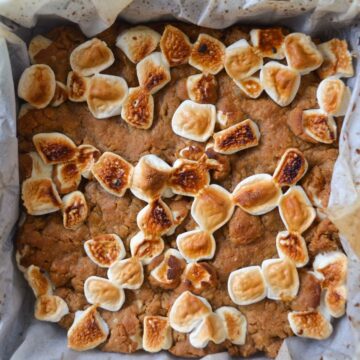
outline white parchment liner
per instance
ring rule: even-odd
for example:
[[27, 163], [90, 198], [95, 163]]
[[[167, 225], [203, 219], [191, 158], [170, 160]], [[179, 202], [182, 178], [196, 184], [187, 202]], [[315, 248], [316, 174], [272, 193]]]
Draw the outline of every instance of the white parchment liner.
[[[92, 36], [110, 26], [118, 16], [133, 23], [154, 20], [175, 18], [196, 24], [216, 28], [224, 28], [236, 22], [273, 25], [276, 21], [294, 30], [322, 36], [324, 39], [338, 36], [348, 39], [356, 57], [360, 52], [359, 40], [360, 32], [355, 20], [360, 10], [356, 1], [339, 0], [327, 1], [298, 1], [240, 0], [236, 1], [198, 0], [133, 0], [114, 1], [104, 0], [79, 0], [75, 1], [59, 0], [0, 0], [0, 360], [10, 359], [14, 360], [85, 359], [118, 359], [120, 354], [100, 353], [96, 351], [77, 353], [66, 348], [66, 333], [56, 325], [33, 320], [33, 297], [16, 268], [13, 253], [13, 229], [18, 217], [18, 201], [19, 195], [16, 126], [16, 104], [14, 87], [22, 70], [28, 65], [25, 41], [30, 38], [31, 31], [23, 27], [33, 27], [39, 19], [44, 26], [54, 25], [54, 18], [66, 19], [79, 24], [86, 35]], [[335, 330], [330, 339], [323, 341], [314, 341], [293, 337], [284, 342], [277, 359], [311, 360], [320, 359], [355, 359], [360, 357], [360, 264], [356, 254], [360, 255], [360, 139], [360, 67], [357, 63], [356, 77], [349, 81], [353, 94], [340, 137], [340, 154], [334, 169], [328, 215], [341, 230], [343, 245], [350, 259], [348, 284], [349, 290], [349, 299], [346, 317], [336, 321]], [[164, 353], [153, 355], [139, 352], [134, 355], [121, 355], [122, 360], [157, 359], [172, 359], [171, 355]], [[226, 353], [206, 356], [210, 360], [220, 360], [231, 359]], [[10, 29], [1, 24], [1, 20], [9, 25], [8, 18], [16, 22], [22, 27], [12, 24]], [[265, 359], [259, 355], [253, 359]]]

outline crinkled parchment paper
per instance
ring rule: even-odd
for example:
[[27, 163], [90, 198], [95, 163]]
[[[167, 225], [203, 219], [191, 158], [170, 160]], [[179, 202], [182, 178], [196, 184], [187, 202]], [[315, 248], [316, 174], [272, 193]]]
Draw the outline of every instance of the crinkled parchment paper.
[[[92, 36], [110, 26], [118, 16], [132, 23], [163, 19], [177, 19], [214, 28], [224, 28], [238, 22], [252, 24], [272, 25], [276, 22], [288, 26], [294, 30], [315, 34], [325, 39], [334, 36], [345, 37], [350, 43], [356, 57], [360, 54], [360, 29], [355, 22], [360, 10], [360, 2], [345, 0], [295, 0], [291, 1], [259, 0], [133, 0], [112, 1], [108, 0], [0, 0], [0, 70], [0, 360], [10, 359], [14, 360], [87, 359], [118, 359], [120, 354], [102, 353], [95, 351], [76, 353], [66, 348], [66, 333], [55, 324], [39, 322], [33, 319], [33, 297], [15, 266], [12, 236], [18, 216], [18, 203], [19, 195], [16, 126], [16, 104], [14, 88], [21, 72], [28, 64], [25, 41], [31, 37], [31, 29], [40, 19], [43, 24], [53, 25], [55, 19], [66, 19], [79, 24], [86, 35]], [[346, 359], [360, 359], [360, 262], [360, 148], [360, 67], [357, 63], [357, 77], [349, 80], [353, 94], [340, 137], [340, 154], [335, 166], [332, 182], [332, 188], [328, 213], [341, 232], [343, 245], [350, 259], [348, 284], [349, 298], [346, 317], [336, 321], [335, 330], [330, 339], [321, 342], [293, 337], [284, 342], [277, 359], [285, 360]], [[166, 353], [153, 355], [138, 353], [134, 355], [121, 355], [122, 360], [147, 359], [155, 356], [159, 360], [174, 358]], [[207, 360], [220, 360], [231, 359], [227, 354], [208, 355]], [[1, 22], [10, 24], [10, 28], [5, 27]], [[253, 359], [264, 359], [259, 356]]]

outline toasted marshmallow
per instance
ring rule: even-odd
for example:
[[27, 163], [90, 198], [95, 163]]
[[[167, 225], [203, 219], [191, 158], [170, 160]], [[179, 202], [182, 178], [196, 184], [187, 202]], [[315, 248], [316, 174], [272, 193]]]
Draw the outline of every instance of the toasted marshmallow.
[[161, 287], [166, 288], [172, 288], [178, 285], [182, 272], [185, 266], [184, 260], [181, 254], [178, 250], [170, 248], [164, 253], [164, 258], [160, 264], [155, 268], [150, 273], [152, 277]]
[[263, 86], [258, 77], [252, 76], [242, 80], [236, 81], [235, 82], [236, 84], [242, 91], [247, 97], [254, 99], [258, 98], [261, 94], [263, 90]]
[[259, 54], [263, 57], [281, 60], [285, 57], [284, 52], [284, 40], [285, 38], [281, 28], [268, 28], [266, 29], [254, 29], [250, 31], [250, 39], [252, 44], [257, 50]]
[[212, 312], [211, 306], [205, 298], [195, 295], [188, 291], [185, 291], [176, 299], [172, 306], [169, 314], [169, 318], [170, 326], [175, 330], [183, 333], [187, 333], [194, 329], [196, 326], [204, 317]]
[[225, 112], [221, 110], [218, 110], [217, 113], [217, 117], [216, 121], [219, 125], [221, 129], [225, 129], [230, 126], [229, 125], [232, 117], [232, 112]]
[[185, 138], [196, 141], [203, 142], [207, 141], [212, 134], [214, 130], [216, 119], [216, 110], [214, 105], [210, 104], [199, 104], [189, 100], [184, 100], [173, 114], [172, 121], [172, 129], [174, 133]]
[[75, 162], [66, 162], [68, 163], [55, 164], [53, 171], [53, 179], [56, 186], [60, 194], [66, 194], [70, 192], [75, 191], [78, 187], [81, 181], [81, 174]]
[[279, 204], [279, 210], [281, 218], [288, 231], [293, 232], [297, 232], [301, 234], [310, 227], [316, 216], [316, 212], [307, 196], [302, 187], [298, 186], [292, 186], [281, 198]]
[[38, 153], [41, 158], [45, 164], [57, 164], [74, 160], [77, 154], [77, 149], [75, 144], [70, 138], [63, 134], [56, 132], [51, 133], [39, 133], [33, 136], [33, 142]]
[[35, 313], [34, 311], [35, 318], [42, 321], [57, 322], [61, 320], [63, 316], [67, 315], [69, 313], [69, 309], [67, 304], [61, 297], [53, 295], [48, 295], [44, 294], [37, 298], [35, 305]]
[[35, 58], [38, 53], [43, 50], [47, 48], [52, 44], [51, 40], [41, 35], [36, 35], [38, 36], [33, 37], [30, 42], [28, 48], [28, 53], [32, 64], [36, 64], [37, 63]]
[[146, 26], [137, 26], [131, 28], [124, 31], [117, 37], [116, 42], [116, 46], [122, 50], [132, 63], [137, 63], [150, 54], [156, 49], [160, 40], [160, 34], [157, 32]]
[[241, 181], [235, 188], [233, 192], [233, 197], [235, 204], [245, 211], [253, 215], [262, 215], [272, 210], [277, 206], [282, 194], [281, 189], [275, 185], [271, 175], [265, 174], [255, 174]]
[[140, 288], [142, 286], [144, 279], [144, 273], [142, 263], [136, 257], [132, 257], [113, 263], [108, 270], [107, 275], [110, 281], [111, 281], [122, 288], [135, 290]]
[[184, 203], [181, 199], [180, 201], [176, 201], [170, 204], [170, 207], [172, 212], [173, 220], [173, 224], [172, 226], [167, 233], [168, 236], [174, 234], [178, 226], [182, 224], [185, 219], [188, 215], [189, 211], [190, 208], [188, 203]]
[[264, 89], [269, 96], [274, 102], [283, 107], [288, 105], [292, 102], [296, 95], [298, 91], [300, 84], [300, 75], [298, 71], [289, 67], [274, 61], [270, 61], [264, 65], [260, 72], [260, 81]]
[[110, 75], [98, 74], [92, 77], [89, 83], [89, 86], [87, 94], [87, 102], [89, 109], [94, 117], [98, 119], [106, 118], [121, 114], [121, 107], [128, 93], [128, 87], [126, 82], [122, 77]]
[[140, 260], [144, 265], [148, 265], [154, 258], [162, 253], [164, 249], [164, 242], [162, 238], [147, 236], [142, 232], [138, 232], [135, 236], [131, 238], [130, 243], [130, 247], [131, 255], [136, 258]]
[[322, 288], [333, 288], [342, 285], [346, 282], [347, 277], [347, 273], [348, 261], [346, 255], [339, 251], [333, 251], [317, 255], [313, 263], [313, 267], [315, 272], [322, 280]]
[[52, 295], [53, 292], [52, 285], [49, 278], [46, 273], [37, 266], [33, 265], [31, 265], [26, 269], [26, 273], [25, 275], [26, 279], [28, 282], [34, 293], [35, 297], [38, 297], [44, 295]]
[[18, 96], [26, 101], [35, 108], [39, 109], [44, 108], [49, 105], [55, 94], [56, 84], [55, 75], [52, 69], [47, 65], [41, 64], [33, 65], [25, 69], [20, 78], [18, 85]]
[[280, 160], [274, 172], [273, 176], [274, 180], [280, 187], [285, 186], [291, 186], [296, 184], [305, 174], [308, 168], [308, 164], [304, 155], [301, 151], [295, 148], [290, 148], [285, 151]]
[[114, 61], [114, 56], [111, 50], [104, 41], [102, 41], [96, 38], [94, 38], [83, 43], [78, 46], [71, 52], [70, 57], [70, 63], [72, 70], [83, 76], [90, 76], [98, 73], [106, 69], [112, 65]]
[[188, 37], [188, 36], [179, 29], [171, 25], [167, 25], [164, 31], [160, 40], [160, 48], [163, 54], [170, 66], [175, 66], [187, 63], [191, 52], [192, 46]]
[[348, 49], [347, 41], [335, 38], [321, 44], [317, 46], [323, 56], [324, 60], [322, 67], [318, 68], [317, 72], [320, 78], [323, 79], [330, 76], [347, 77], [352, 77], [354, 74], [354, 72], [351, 55]]
[[345, 314], [347, 297], [347, 290], [346, 286], [337, 286], [339, 287], [330, 288], [327, 290], [324, 299], [324, 301], [326, 308], [332, 317], [338, 318], [343, 316]]
[[331, 334], [333, 330], [331, 323], [328, 320], [320, 311], [294, 311], [288, 313], [288, 320], [291, 328], [295, 335], [302, 337], [314, 339], [318, 340], [322, 340], [328, 338]]
[[200, 291], [205, 288], [213, 286], [216, 282], [216, 274], [207, 262], [197, 263], [199, 262], [192, 262], [187, 265], [183, 275], [184, 281], [187, 285], [189, 285], [196, 291]]
[[137, 218], [137, 224], [141, 231], [147, 234], [156, 236], [160, 236], [166, 234], [173, 225], [173, 220], [172, 213], [170, 209], [160, 198], [151, 202], [138, 213]]
[[67, 79], [68, 96], [70, 101], [77, 102], [82, 102], [86, 101], [89, 88], [90, 78], [89, 78], [82, 76], [76, 72], [69, 72]]
[[264, 299], [267, 293], [267, 289], [264, 276], [260, 267], [258, 266], [250, 266], [231, 272], [228, 281], [228, 292], [231, 299], [235, 304], [240, 305], [246, 305], [258, 302]]
[[191, 215], [201, 228], [210, 232], [214, 232], [225, 224], [232, 216], [234, 210], [234, 206], [231, 195], [221, 186], [214, 184], [207, 186], [196, 196], [191, 208]]
[[131, 187], [131, 191], [135, 196], [144, 201], [149, 202], [158, 198], [163, 195], [167, 188], [167, 182], [171, 172], [171, 167], [167, 163], [157, 156], [152, 154], [148, 154], [141, 157], [134, 170]]
[[96, 305], [106, 310], [111, 311], [118, 311], [122, 306], [125, 300], [125, 296], [124, 291], [120, 287], [116, 285], [111, 281], [107, 279], [100, 277], [95, 276], [91, 276], [86, 279], [84, 286], [84, 294], [88, 303]]
[[212, 104], [216, 103], [218, 96], [217, 91], [218, 93], [218, 84], [215, 76], [211, 74], [196, 74], [188, 77], [186, 83], [187, 91], [189, 98], [193, 101], [198, 103], [207, 104], [212, 103]]
[[58, 81], [56, 81], [56, 86], [54, 95], [50, 103], [51, 106], [56, 107], [60, 106], [63, 103], [68, 99], [68, 90], [66, 86], [62, 83]]
[[207, 168], [205, 162], [199, 162], [183, 159], [177, 159], [174, 164], [171, 175], [169, 180], [169, 184], [172, 191], [176, 194], [187, 196], [194, 196], [206, 186], [210, 183], [210, 176]]
[[321, 53], [316, 46], [312, 41], [310, 36], [302, 33], [291, 33], [285, 37], [284, 44], [284, 49], [287, 62], [290, 67], [297, 70], [302, 75], [307, 74], [316, 69], [320, 67], [323, 61], [323, 57]]
[[31, 177], [34, 178], [50, 178], [52, 177], [53, 169], [52, 165], [49, 165], [45, 164], [38, 154], [35, 152], [30, 152], [29, 155], [31, 158], [32, 162], [32, 166]]
[[65, 228], [70, 229], [76, 229], [85, 222], [88, 215], [88, 208], [87, 203], [85, 197], [83, 193], [79, 191], [75, 191], [70, 193], [63, 197], [62, 201], [63, 201], [62, 211], [63, 215], [63, 223]]
[[215, 38], [209, 35], [201, 33], [198, 37], [192, 48], [191, 53], [189, 60], [189, 64], [202, 72], [206, 74], [217, 74], [222, 70], [224, 66], [225, 52], [226, 48], [225, 48], [224, 44]]
[[312, 109], [308, 110], [304, 110], [302, 116], [302, 125], [305, 133], [313, 139], [317, 141], [322, 143], [329, 144], [333, 143], [336, 139], [337, 135], [337, 127], [335, 122], [332, 116], [320, 109]]
[[67, 334], [68, 344], [68, 348], [78, 351], [83, 351], [91, 349], [96, 347], [102, 343], [106, 340], [109, 333], [109, 329], [105, 321], [101, 318], [100, 314], [96, 311], [96, 306], [91, 306], [84, 311], [77, 311], [75, 314], [75, 318], [73, 323], [69, 329]]
[[343, 81], [339, 79], [330, 77], [325, 79], [321, 81], [317, 89], [317, 100], [319, 105], [321, 109], [330, 115], [337, 116], [342, 116], [346, 113], [350, 100], [351, 96], [351, 92], [349, 88], [345, 85]]
[[122, 197], [128, 188], [130, 187], [133, 170], [133, 166], [125, 160], [120, 156], [114, 153], [108, 152], [104, 152], [96, 163], [92, 166], [92, 173], [96, 179], [104, 189], [106, 191], [115, 196]]
[[145, 89], [141, 87], [137, 87], [135, 88], [130, 88], [127, 97], [122, 105], [121, 114], [122, 119], [126, 121], [130, 125], [136, 128], [143, 129], [149, 129], [153, 123], [154, 107], [154, 103], [153, 96]]
[[18, 117], [19, 119], [26, 115], [28, 112], [34, 109], [35, 108], [28, 103], [24, 103], [20, 105], [19, 114], [18, 112]]
[[240, 311], [233, 307], [228, 306], [224, 306], [217, 309], [215, 313], [220, 316], [223, 321], [225, 326], [226, 338], [228, 340], [232, 343], [236, 345], [244, 345], [246, 340], [247, 322], [246, 318]]
[[166, 350], [170, 348], [172, 344], [171, 327], [170, 329], [168, 318], [159, 316], [145, 316], [143, 323], [143, 340], [142, 342], [144, 350], [151, 353], [158, 352], [162, 350]]
[[83, 144], [78, 147], [78, 154], [76, 160], [76, 164], [78, 169], [83, 177], [87, 179], [91, 179], [92, 177], [92, 173], [91, 171], [92, 167], [99, 158], [101, 154], [99, 150], [93, 146], [87, 144]]
[[201, 160], [199, 159], [204, 155], [204, 151], [200, 146], [194, 145], [190, 145], [183, 148], [179, 151], [179, 158], [195, 161]]
[[22, 198], [24, 206], [30, 215], [42, 215], [51, 213], [57, 211], [61, 209], [62, 203], [61, 199], [52, 180], [49, 178], [29, 178], [23, 182], [22, 187]]
[[247, 119], [239, 123], [229, 127], [228, 128], [216, 133], [213, 135], [214, 141], [214, 150], [222, 154], [232, 154], [238, 151], [253, 147], [258, 145], [260, 136], [260, 132], [257, 125], [251, 119]]
[[306, 243], [303, 237], [299, 233], [293, 232], [283, 231], [279, 232], [276, 238], [276, 247], [280, 258], [288, 258], [294, 262], [297, 267], [303, 267], [308, 263], [309, 259]]
[[196, 348], [203, 348], [207, 346], [210, 340], [216, 344], [219, 344], [225, 341], [226, 337], [226, 330], [224, 325], [224, 321], [219, 315], [215, 313], [207, 314], [202, 320], [198, 326], [193, 330], [189, 337], [189, 340], [192, 346]]
[[268, 288], [267, 295], [268, 299], [287, 301], [291, 300], [295, 298], [298, 292], [299, 288], [299, 279], [297, 270], [295, 265], [293, 261], [286, 258], [281, 259], [268, 259], [263, 261], [262, 266], [262, 271]]
[[257, 52], [255, 48], [250, 45], [245, 39], [241, 39], [226, 48], [224, 65], [227, 73], [231, 79], [235, 81], [239, 81], [249, 77], [259, 70], [263, 65], [263, 59], [261, 55]]
[[121, 239], [118, 235], [114, 234], [101, 234], [103, 235], [98, 235], [89, 240], [84, 243], [84, 248], [87, 255], [95, 264], [103, 268], [109, 267], [126, 256], [126, 251], [123, 243]]
[[137, 79], [138, 77], [139, 85], [152, 94], [156, 93], [158, 91], [162, 88], [171, 80], [170, 70], [168, 64], [161, 53], [162, 52], [154, 52], [143, 59], [136, 65]]
[[216, 248], [216, 243], [214, 238], [212, 234], [202, 230], [193, 230], [178, 235], [176, 240], [177, 246], [182, 256], [189, 262], [193, 262], [204, 259], [210, 259], [214, 256]]

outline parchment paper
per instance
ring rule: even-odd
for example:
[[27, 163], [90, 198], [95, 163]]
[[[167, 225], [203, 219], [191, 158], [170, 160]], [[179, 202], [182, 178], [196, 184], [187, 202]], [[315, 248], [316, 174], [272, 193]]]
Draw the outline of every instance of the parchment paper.
[[[16, 126], [16, 103], [14, 89], [20, 74], [28, 64], [25, 42], [31, 37], [31, 28], [39, 19], [46, 24], [53, 24], [54, 17], [78, 23], [87, 36], [92, 36], [110, 26], [117, 17], [136, 23], [162, 19], [178, 19], [213, 28], [224, 28], [236, 22], [272, 25], [276, 22], [288, 26], [294, 30], [319, 35], [325, 39], [335, 36], [345, 37], [349, 41], [356, 57], [360, 54], [359, 43], [360, 31], [356, 23], [360, 8], [358, 1], [335, 0], [331, 1], [281, 1], [241, 0], [235, 1], [195, 0], [133, 0], [114, 1], [104, 0], [80, 0], [76, 1], [56, 0], [0, 0], [0, 360], [43, 360], [60, 359], [83, 360], [119, 358], [119, 354], [102, 353], [95, 351], [76, 353], [66, 348], [66, 333], [55, 324], [43, 323], [33, 319], [33, 295], [16, 269], [13, 253], [13, 229], [18, 217], [18, 199], [19, 195]], [[329, 216], [340, 229], [344, 248], [350, 260], [348, 281], [349, 297], [346, 317], [334, 322], [335, 331], [329, 340], [319, 342], [295, 337], [289, 338], [284, 342], [277, 359], [283, 360], [348, 359], [360, 359], [360, 265], [359, 261], [360, 249], [360, 172], [360, 68], [357, 64], [357, 77], [348, 81], [353, 90], [353, 95], [340, 137], [340, 154], [334, 169], [329, 207]], [[168, 359], [174, 358], [166, 353], [152, 355], [140, 352], [135, 355], [120, 355], [123, 360]], [[210, 360], [220, 360], [231, 359], [227, 354], [217, 354], [205, 357]], [[259, 355], [253, 359], [265, 359]], [[10, 28], [5, 27], [1, 22], [6, 23]]]

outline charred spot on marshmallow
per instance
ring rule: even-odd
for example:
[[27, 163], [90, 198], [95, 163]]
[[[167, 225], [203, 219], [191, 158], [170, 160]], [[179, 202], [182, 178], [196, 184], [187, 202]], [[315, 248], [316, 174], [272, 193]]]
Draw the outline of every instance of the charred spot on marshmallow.
[[85, 197], [81, 191], [75, 191], [63, 197], [62, 201], [63, 201], [62, 211], [63, 215], [63, 224], [66, 229], [76, 229], [85, 222], [88, 215], [88, 208], [87, 203]]
[[175, 134], [194, 141], [205, 142], [212, 134], [214, 130], [216, 118], [216, 110], [214, 105], [210, 104], [201, 104], [188, 100], [184, 100], [173, 114], [171, 126]]
[[311, 109], [309, 110], [304, 110], [302, 116], [302, 125], [304, 130], [306, 134], [316, 141], [322, 143], [329, 144], [333, 143], [336, 139], [337, 135], [337, 127], [335, 122], [332, 116], [323, 111], [319, 109]]
[[303, 267], [308, 263], [309, 259], [308, 253], [305, 241], [303, 237], [299, 234], [295, 232], [281, 231], [283, 232], [279, 232], [276, 238], [276, 245], [278, 253], [280, 258], [284, 258], [284, 257], [288, 258], [294, 262], [297, 267]]
[[114, 56], [112, 52], [105, 42], [100, 40], [96, 38], [92, 38], [94, 39], [89, 40], [75, 48], [70, 55], [70, 63], [72, 70], [78, 73], [83, 76], [89, 76], [100, 72], [104, 70], [112, 65], [114, 61]]
[[137, 64], [136, 68], [139, 85], [145, 89], [152, 94], [156, 93], [158, 91], [166, 85], [171, 79], [170, 71], [169, 66], [163, 56], [160, 52], [154, 52], [146, 57]]
[[125, 257], [126, 253], [124, 245], [121, 239], [118, 235], [114, 234], [101, 234], [103, 235], [98, 235], [89, 240], [84, 243], [84, 248], [87, 255], [94, 263], [101, 267], [110, 267], [119, 260], [123, 259]]
[[224, 63], [225, 69], [230, 78], [235, 81], [239, 81], [249, 77], [259, 70], [263, 65], [263, 60], [254, 47], [250, 46], [245, 39], [241, 39], [230, 46], [226, 49], [225, 55], [225, 59]]
[[194, 262], [187, 264], [187, 265], [183, 275], [183, 279], [184, 283], [192, 289], [195, 293], [201, 292], [206, 289], [211, 287], [215, 287], [217, 282], [217, 277], [215, 269], [210, 265], [206, 262]]
[[89, 82], [89, 88], [87, 94], [87, 103], [90, 111], [95, 118], [101, 119], [121, 114], [121, 107], [128, 93], [128, 87], [126, 82], [122, 77], [110, 75], [98, 74], [92, 77]]
[[254, 99], [258, 98], [261, 94], [263, 90], [263, 86], [258, 77], [252, 76], [242, 80], [236, 81], [235, 82], [236, 84], [242, 91], [247, 97]]
[[230, 218], [234, 210], [234, 205], [230, 194], [225, 189], [218, 185], [213, 184], [207, 186], [196, 196], [191, 209], [191, 213], [193, 218], [201, 228], [210, 232], [214, 232], [226, 223]]
[[197, 261], [203, 259], [211, 259], [214, 255], [216, 248], [216, 243], [213, 235], [205, 231], [201, 230], [193, 230], [178, 235], [176, 240], [177, 246], [182, 256], [189, 262]]
[[265, 298], [267, 289], [264, 276], [259, 266], [250, 266], [231, 272], [228, 281], [228, 292], [231, 299], [235, 304], [240, 305], [246, 305], [258, 302]]
[[256, 124], [250, 119], [247, 119], [243, 121], [228, 128], [216, 133], [213, 135], [214, 141], [214, 151], [224, 154], [232, 154], [238, 151], [253, 147], [258, 145], [260, 136], [260, 132]]
[[81, 174], [75, 162], [68, 162], [66, 163], [56, 164], [53, 169], [53, 179], [56, 186], [60, 194], [66, 194], [70, 192], [75, 191], [78, 187], [81, 181]]
[[39, 109], [44, 108], [50, 103], [53, 98], [55, 93], [56, 85], [55, 75], [52, 69], [48, 65], [40, 64], [38, 65], [33, 65], [24, 70], [19, 80], [18, 87], [18, 96], [28, 102], [32, 106]]
[[299, 286], [299, 279], [297, 270], [293, 261], [286, 258], [281, 259], [272, 259], [264, 260], [262, 264], [262, 271], [268, 288], [267, 295], [268, 299], [287, 301], [291, 300], [295, 298], [298, 292]]
[[142, 342], [144, 350], [151, 353], [158, 352], [162, 350], [166, 350], [170, 348], [172, 344], [171, 327], [170, 329], [168, 318], [159, 316], [145, 316], [143, 323], [143, 340]]
[[216, 74], [222, 70], [224, 65], [225, 51], [226, 49], [223, 43], [211, 36], [206, 34], [199, 34], [197, 39], [192, 48], [191, 53], [189, 60], [189, 64], [199, 70], [206, 74]]
[[68, 96], [71, 101], [76, 102], [82, 102], [86, 101], [89, 85], [90, 79], [82, 76], [76, 72], [69, 72], [67, 79]]
[[63, 162], [67, 162], [72, 160], [76, 157], [77, 151], [76, 145], [74, 143], [70, 138], [63, 134], [55, 132], [51, 133], [40, 133], [33, 136], [33, 142], [38, 153], [41, 158], [45, 164], [58, 164]]
[[56, 86], [54, 95], [50, 103], [51, 106], [56, 107], [60, 106], [63, 103], [68, 99], [68, 91], [66, 86], [62, 83], [58, 81], [56, 81]]
[[300, 84], [300, 75], [298, 71], [289, 67], [274, 61], [270, 61], [264, 65], [260, 72], [260, 81], [265, 91], [274, 102], [283, 107], [288, 105], [292, 102], [296, 95], [298, 91]]
[[257, 50], [261, 55], [262, 57], [266, 57], [274, 59], [283, 59], [285, 55], [284, 54], [283, 48], [285, 36], [284, 35], [281, 28], [265, 28], [263, 29], [254, 29], [250, 31], [250, 36], [252, 44]]
[[52, 41], [49, 39], [41, 35], [36, 35], [36, 36], [32, 38], [30, 42], [28, 47], [28, 51], [31, 63], [33, 64], [37, 63], [36, 58], [37, 54], [38, 54], [43, 50], [47, 48], [51, 45]]
[[196, 348], [205, 348], [211, 340], [214, 344], [219, 344], [225, 341], [226, 337], [226, 332], [223, 319], [216, 313], [212, 313], [205, 316], [199, 324], [189, 336], [189, 340], [191, 345]]
[[131, 189], [132, 193], [141, 200], [148, 202], [159, 198], [167, 188], [167, 182], [171, 172], [171, 167], [167, 163], [157, 156], [152, 154], [148, 154], [141, 157], [134, 169], [132, 180]]
[[111, 311], [119, 311], [123, 304], [125, 300], [125, 296], [124, 291], [120, 287], [116, 285], [111, 281], [107, 279], [100, 277], [95, 276], [91, 276], [86, 279], [84, 286], [84, 294], [88, 303], [96, 305], [106, 310]]
[[337, 318], [341, 317], [345, 314], [347, 297], [347, 288], [344, 286], [337, 286], [339, 287], [330, 288], [326, 290], [326, 292], [324, 300], [325, 305], [331, 316]]
[[115, 262], [109, 269], [107, 273], [109, 280], [121, 287], [126, 289], [130, 289], [135, 290], [140, 288], [143, 283], [144, 279], [144, 273], [142, 264], [137, 258], [134, 257]]
[[170, 310], [169, 317], [170, 326], [175, 330], [179, 332], [185, 333], [189, 332], [194, 329], [198, 322], [206, 316], [212, 312], [211, 307], [207, 300], [203, 297], [197, 296], [188, 291], [185, 291], [176, 299], [172, 306]]
[[308, 164], [303, 153], [299, 150], [294, 148], [290, 148], [285, 151], [280, 160], [274, 172], [273, 176], [274, 180], [280, 187], [285, 186], [290, 186], [294, 185], [303, 177], [306, 172], [308, 168]]
[[138, 26], [130, 28], [124, 31], [117, 37], [116, 42], [116, 46], [122, 50], [125, 54], [133, 63], [137, 63], [150, 54], [155, 50], [158, 45], [160, 38], [160, 34], [150, 28], [146, 26]]
[[30, 215], [42, 215], [50, 213], [57, 211], [61, 209], [62, 203], [61, 199], [56, 189], [55, 185], [50, 178], [29, 178], [23, 182], [22, 187], [22, 198], [24, 206]]
[[153, 123], [154, 107], [154, 102], [153, 97], [148, 91], [141, 87], [131, 88], [130, 87], [128, 95], [123, 104], [121, 112], [121, 117], [130, 125], [136, 128], [141, 129], [149, 129]]
[[69, 329], [67, 334], [68, 346], [70, 349], [78, 351], [83, 351], [91, 349], [96, 347], [102, 343], [106, 340], [109, 333], [109, 328], [96, 309], [96, 306], [92, 306], [83, 311], [79, 311], [75, 313], [75, 318], [73, 323]]
[[285, 225], [288, 231], [302, 233], [310, 227], [316, 216], [316, 212], [306, 194], [303, 189], [299, 186], [292, 186], [281, 198], [279, 204], [279, 209], [281, 218]]
[[160, 198], [151, 202], [144, 208], [138, 213], [137, 220], [138, 227], [146, 234], [157, 236], [165, 235], [173, 224], [173, 220], [172, 213], [170, 209]]
[[78, 152], [76, 160], [76, 165], [81, 174], [84, 178], [91, 179], [92, 175], [91, 171], [92, 167], [99, 158], [101, 154], [99, 150], [93, 146], [87, 144], [83, 144], [78, 147]]
[[35, 309], [34, 314], [36, 319], [43, 321], [56, 322], [60, 321], [62, 317], [69, 313], [68, 307], [65, 301], [61, 297], [53, 295], [48, 295], [44, 294], [37, 298], [35, 305]]
[[211, 74], [196, 74], [188, 77], [186, 82], [187, 92], [190, 99], [198, 103], [207, 104], [212, 103], [210, 104], [215, 104], [217, 100], [218, 96], [218, 84], [215, 76]]
[[318, 340], [322, 340], [327, 338], [332, 334], [333, 329], [331, 324], [321, 312], [317, 311], [296, 311], [288, 313], [288, 320], [291, 328], [295, 335], [302, 337], [314, 339]]
[[335, 38], [321, 44], [317, 46], [323, 56], [324, 60], [320, 68], [317, 69], [317, 73], [321, 79], [331, 76], [348, 77], [352, 77], [354, 73], [351, 54], [348, 49], [348, 45], [346, 41]]
[[343, 116], [346, 112], [350, 101], [351, 95], [350, 89], [345, 85], [343, 81], [337, 78], [330, 77], [321, 81], [317, 89], [317, 100], [319, 105], [321, 109], [330, 115], [337, 116]]
[[114, 153], [108, 152], [104, 152], [96, 163], [93, 165], [92, 170], [93, 175], [104, 189], [106, 191], [116, 196], [122, 197], [126, 191], [130, 186], [133, 169], [132, 165], [118, 155]]
[[185, 34], [179, 29], [171, 25], [167, 25], [162, 35], [160, 42], [160, 47], [163, 54], [170, 66], [175, 66], [187, 63], [190, 55], [192, 46], [186, 34]]
[[38, 297], [44, 295], [52, 295], [53, 289], [52, 291], [52, 286], [49, 278], [46, 273], [37, 266], [33, 265], [31, 265], [27, 268], [26, 273], [26, 275], [25, 275], [30, 287], [31, 287], [34, 293], [35, 297]]
[[202, 162], [197, 162], [183, 159], [179, 159], [175, 161], [171, 175], [169, 179], [169, 185], [172, 191], [176, 194], [188, 196], [194, 196], [206, 186], [210, 183], [210, 176], [207, 169], [206, 165]]
[[235, 204], [245, 211], [253, 215], [262, 215], [272, 210], [277, 206], [282, 194], [281, 190], [275, 184], [272, 179], [271, 175], [265, 174], [256, 174], [241, 181], [235, 188], [233, 192], [233, 197]]
[[164, 249], [164, 242], [162, 238], [157, 237], [147, 236], [143, 232], [138, 232], [130, 241], [130, 249], [132, 256], [138, 259], [145, 265], [149, 264], [154, 258], [162, 253]]
[[284, 46], [285, 54], [287, 62], [290, 67], [299, 71], [301, 75], [307, 74], [316, 69], [320, 67], [323, 61], [323, 56], [312, 41], [310, 36], [308, 36], [302, 33], [293, 33], [285, 36]]

